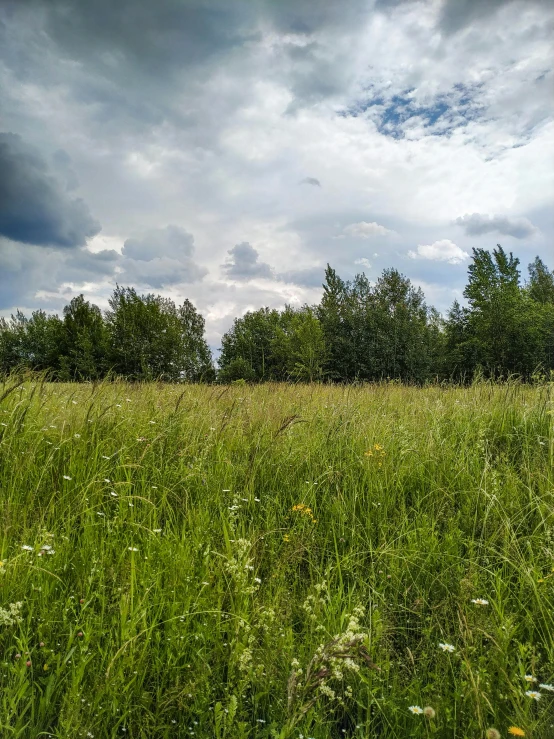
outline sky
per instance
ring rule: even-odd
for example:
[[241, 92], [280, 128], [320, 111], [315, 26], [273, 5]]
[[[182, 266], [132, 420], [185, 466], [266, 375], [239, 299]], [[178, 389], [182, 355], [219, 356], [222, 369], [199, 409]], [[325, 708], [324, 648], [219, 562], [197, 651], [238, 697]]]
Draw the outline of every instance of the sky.
[[190, 298], [205, 317], [208, 341], [215, 350], [235, 317], [263, 306], [301, 305], [318, 301], [327, 262], [346, 280], [363, 271], [374, 282], [385, 268], [394, 267], [423, 289], [428, 302], [443, 312], [462, 295], [473, 247], [492, 249], [498, 243], [521, 259], [523, 278], [536, 254], [554, 268], [554, 3], [544, 0], [121, 0], [0, 0], [0, 316], [40, 309], [56, 313], [79, 292], [104, 309], [116, 283], [182, 301]]

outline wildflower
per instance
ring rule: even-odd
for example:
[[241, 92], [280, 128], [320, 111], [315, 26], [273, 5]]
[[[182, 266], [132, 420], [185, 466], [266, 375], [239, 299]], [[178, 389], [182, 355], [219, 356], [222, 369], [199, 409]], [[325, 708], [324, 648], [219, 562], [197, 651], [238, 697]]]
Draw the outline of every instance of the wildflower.
[[113, 497], [118, 497], [116, 492], [114, 491], [110, 491], [110, 495]]
[[31, 667], [32, 663], [31, 660], [27, 660], [26, 662], [26, 666], [28, 667]]
[[63, 479], [71, 481], [69, 480], [73, 479], [71, 477], [67, 475], [63, 475]]
[[128, 547], [128, 550], [132, 552], [137, 552], [138, 550], [138, 548], [134, 547]]
[[78, 637], [81, 638], [83, 637], [83, 632], [81, 631], [80, 630], [77, 634]]
[[290, 541], [290, 535], [288, 534], [284, 534], [283, 537], [283, 541], [288, 542]]
[[525, 732], [524, 730], [520, 728], [515, 726], [512, 726], [508, 728], [508, 733], [514, 736], [518, 736], [523, 737], [525, 736]]
[[79, 433], [75, 433], [74, 436], [74, 438], [81, 438], [81, 435]]
[[102, 459], [109, 460], [110, 458], [109, 456], [103, 455], [102, 454]]
[[16, 653], [14, 658], [15, 660], [19, 660], [21, 658], [21, 654], [17, 653]]
[[39, 644], [39, 647], [44, 647], [45, 645], [45, 643], [41, 641]]
[[554, 692], [554, 685], [541, 683], [540, 685], [539, 683], [539, 688], [552, 692]]
[[21, 549], [27, 551], [34, 551], [34, 549], [32, 546], [26, 545], [22, 545]]
[[527, 682], [532, 683], [537, 682], [537, 680], [533, 675], [527, 674], [524, 676], [524, 680]]
[[408, 710], [414, 714], [419, 715], [424, 713], [423, 709], [421, 707], [414, 705], [412, 706], [410, 706]]
[[489, 605], [489, 601], [485, 599], [478, 598], [476, 599], [472, 599], [471, 602], [475, 604], [484, 606]]
[[262, 581], [259, 577], [255, 577], [254, 580], [256, 583], [261, 584]]
[[49, 667], [48, 664], [44, 664], [43, 669], [44, 671], [48, 671]]
[[539, 701], [541, 697], [541, 692], [529, 690], [525, 692], [526, 696], [537, 701]]
[[487, 729], [486, 734], [486, 739], [501, 739], [501, 735], [499, 731], [497, 729], [491, 727], [491, 728]]
[[98, 511], [97, 514], [99, 516], [103, 517], [106, 515], [102, 512]]
[[104, 478], [103, 481], [107, 483], [108, 483], [112, 482], [107, 478]]
[[160, 529], [153, 529], [153, 532], [156, 533], [161, 533], [162, 531], [161, 527]]
[[434, 709], [430, 706], [428, 706], [423, 709], [423, 713], [427, 718], [431, 719], [435, 718], [436, 713]]

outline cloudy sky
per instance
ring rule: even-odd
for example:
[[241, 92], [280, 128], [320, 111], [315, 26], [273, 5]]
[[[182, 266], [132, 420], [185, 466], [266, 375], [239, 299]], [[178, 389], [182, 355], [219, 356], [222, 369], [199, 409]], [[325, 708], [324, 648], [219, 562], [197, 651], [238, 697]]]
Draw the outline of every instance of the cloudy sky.
[[179, 299], [191, 298], [207, 319], [208, 338], [214, 349], [234, 316], [255, 308], [317, 301], [327, 261], [345, 278], [363, 270], [374, 281], [385, 267], [394, 266], [423, 288], [429, 302], [444, 311], [463, 290], [471, 248], [501, 245], [518, 255], [524, 268], [538, 253], [554, 268], [554, 75], [553, 71], [554, 5], [544, 0], [159, 0], [1, 0], [0, 15], [0, 315], [39, 308], [57, 312], [80, 291], [103, 308], [115, 282]]

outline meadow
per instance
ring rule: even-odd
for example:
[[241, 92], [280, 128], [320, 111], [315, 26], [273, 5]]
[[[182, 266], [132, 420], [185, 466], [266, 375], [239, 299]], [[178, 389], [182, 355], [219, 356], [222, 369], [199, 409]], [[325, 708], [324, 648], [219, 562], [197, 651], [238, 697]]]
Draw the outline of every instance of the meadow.
[[478, 384], [466, 388], [446, 387], [283, 385], [186, 386], [155, 384], [55, 384], [32, 378], [0, 382], [0, 737], [115, 738], [317, 739], [430, 737], [472, 739], [523, 736], [544, 739], [554, 738], [554, 449], [552, 385]]

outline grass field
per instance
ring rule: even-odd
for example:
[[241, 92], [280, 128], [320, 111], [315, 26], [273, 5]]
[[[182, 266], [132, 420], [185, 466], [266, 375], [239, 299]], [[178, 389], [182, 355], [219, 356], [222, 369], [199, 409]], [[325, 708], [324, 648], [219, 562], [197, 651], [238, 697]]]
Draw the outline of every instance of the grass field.
[[552, 388], [481, 384], [468, 388], [273, 386], [64, 385], [12, 380], [0, 385], [0, 502], [1, 506], [0, 629], [0, 737], [161, 737], [257, 738], [432, 737], [464, 739], [516, 735], [544, 739], [554, 738], [554, 459]]

